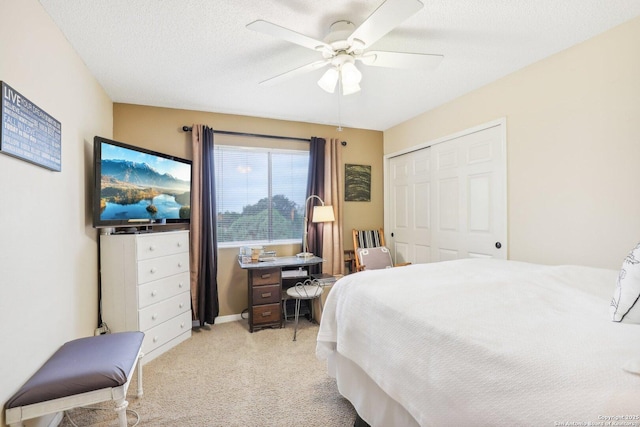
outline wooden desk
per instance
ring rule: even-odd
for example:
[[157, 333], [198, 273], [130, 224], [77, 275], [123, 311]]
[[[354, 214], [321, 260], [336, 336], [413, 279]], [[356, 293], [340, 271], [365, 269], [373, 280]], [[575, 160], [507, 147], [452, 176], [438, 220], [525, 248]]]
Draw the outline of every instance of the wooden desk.
[[[249, 328], [250, 332], [267, 327], [283, 327], [282, 292], [283, 271], [299, 270], [302, 272], [304, 267], [321, 264], [324, 260], [316, 256], [304, 258], [293, 256], [287, 257], [277, 257], [271, 261], [263, 261], [244, 263], [238, 260], [240, 267], [248, 271], [248, 298]], [[303, 280], [309, 276], [309, 272], [307, 268], [305, 275], [292, 276], [297, 280]]]

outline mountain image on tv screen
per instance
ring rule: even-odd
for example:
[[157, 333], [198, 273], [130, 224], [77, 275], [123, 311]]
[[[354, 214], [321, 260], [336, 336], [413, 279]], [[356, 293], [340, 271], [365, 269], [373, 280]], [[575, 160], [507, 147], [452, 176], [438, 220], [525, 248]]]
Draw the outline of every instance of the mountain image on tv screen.
[[190, 219], [190, 178], [191, 168], [190, 164], [167, 158], [104, 143], [101, 150], [100, 220], [155, 219]]

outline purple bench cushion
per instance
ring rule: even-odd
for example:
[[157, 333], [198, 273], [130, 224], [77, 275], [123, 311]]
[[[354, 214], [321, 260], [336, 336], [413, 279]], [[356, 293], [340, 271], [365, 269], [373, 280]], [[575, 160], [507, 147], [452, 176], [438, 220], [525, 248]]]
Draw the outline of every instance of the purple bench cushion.
[[141, 347], [144, 336], [143, 332], [123, 332], [82, 338], [65, 343], [27, 382], [5, 405], [7, 409], [32, 404], [106, 388], [117, 387], [126, 383], [128, 374], [137, 360], [138, 353]]

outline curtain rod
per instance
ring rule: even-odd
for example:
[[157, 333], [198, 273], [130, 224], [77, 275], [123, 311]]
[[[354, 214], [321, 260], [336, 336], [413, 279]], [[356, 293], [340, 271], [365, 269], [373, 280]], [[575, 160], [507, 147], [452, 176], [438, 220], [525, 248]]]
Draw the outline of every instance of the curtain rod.
[[[241, 136], [254, 137], [276, 139], [293, 140], [306, 142], [310, 142], [310, 139], [301, 138], [293, 137], [280, 136], [260, 134], [247, 133], [228, 131], [214, 130], [214, 134], [216, 133], [220, 134]], [[182, 129], [184, 132], [188, 132], [192, 131], [192, 127], [187, 126], [183, 126]]]

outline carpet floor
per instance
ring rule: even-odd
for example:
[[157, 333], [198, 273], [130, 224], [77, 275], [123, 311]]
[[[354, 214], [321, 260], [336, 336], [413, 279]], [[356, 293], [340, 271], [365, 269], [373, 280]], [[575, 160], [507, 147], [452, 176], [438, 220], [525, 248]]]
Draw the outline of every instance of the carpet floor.
[[[289, 321], [283, 329], [266, 329], [249, 334], [246, 320], [221, 324], [194, 330], [191, 338], [146, 364], [143, 369], [144, 396], [139, 399], [135, 397], [136, 384], [135, 373], [128, 393], [129, 409], [140, 415], [139, 426], [197, 426], [201, 427], [262, 426], [344, 427], [353, 426], [356, 414], [351, 404], [338, 393], [334, 379], [328, 376], [325, 362], [315, 359], [317, 325], [301, 318], [296, 342], [292, 341], [294, 324]], [[59, 426], [109, 427], [118, 425], [112, 402], [106, 402], [95, 409], [80, 408], [69, 411]], [[128, 411], [129, 427], [136, 423], [136, 415]]]

